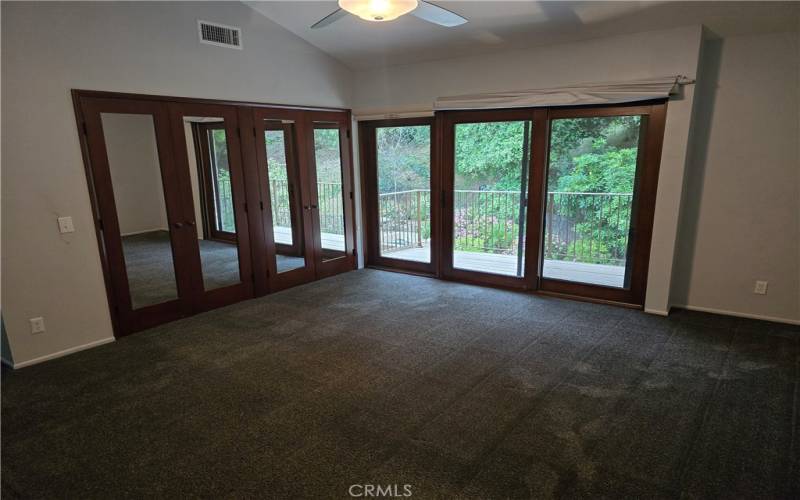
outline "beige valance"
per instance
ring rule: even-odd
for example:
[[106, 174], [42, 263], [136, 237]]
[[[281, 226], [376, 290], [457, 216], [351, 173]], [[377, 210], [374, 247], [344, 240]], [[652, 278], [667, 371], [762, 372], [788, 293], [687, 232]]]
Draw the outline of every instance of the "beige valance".
[[669, 76], [632, 81], [580, 84], [555, 88], [459, 95], [436, 98], [433, 110], [458, 110], [556, 106], [609, 104], [634, 102], [668, 97], [678, 92], [680, 85], [695, 82], [683, 76]]

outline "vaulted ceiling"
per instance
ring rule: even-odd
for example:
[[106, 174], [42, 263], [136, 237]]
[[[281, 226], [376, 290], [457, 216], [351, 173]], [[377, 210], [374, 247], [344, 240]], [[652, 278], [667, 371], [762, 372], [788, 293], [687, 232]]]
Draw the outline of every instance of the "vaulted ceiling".
[[311, 25], [337, 8], [336, 0], [324, 1], [250, 1], [244, 2], [256, 11], [283, 26], [353, 69], [362, 69], [440, 59], [505, 50], [698, 24], [703, 24], [718, 35], [797, 30], [800, 16], [800, 2], [686, 2], [640, 1], [603, 2], [591, 1], [433, 1], [438, 4], [469, 19], [469, 23], [458, 27], [447, 28], [429, 23], [410, 15], [385, 23], [366, 22], [350, 14], [325, 28], [310, 30]]

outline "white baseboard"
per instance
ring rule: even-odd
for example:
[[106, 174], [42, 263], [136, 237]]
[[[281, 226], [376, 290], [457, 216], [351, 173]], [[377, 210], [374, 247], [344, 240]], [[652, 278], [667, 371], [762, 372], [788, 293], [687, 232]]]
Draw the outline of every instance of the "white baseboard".
[[667, 316], [669, 315], [669, 311], [665, 310], [661, 310], [648, 308], [645, 308], [644, 311], [645, 313], [657, 315], [662, 316]]
[[79, 346], [74, 347], [32, 359], [12, 364], [13, 368], [17, 369], [25, 367], [78, 352], [84, 350], [110, 343], [115, 341], [114, 336], [109, 338], [103, 339]]
[[123, 233], [120, 235], [124, 237], [126, 236], [130, 236], [142, 234], [154, 232], [168, 232], [169, 230], [170, 229], [162, 228], [152, 228], [154, 229], [149, 229], [138, 231]]
[[672, 306], [672, 307], [685, 309], [693, 311], [704, 312], [723, 315], [759, 320], [796, 325], [800, 325], [800, 320], [796, 319], [770, 316], [739, 312], [720, 309], [688, 305], [676, 305], [678, 304]]

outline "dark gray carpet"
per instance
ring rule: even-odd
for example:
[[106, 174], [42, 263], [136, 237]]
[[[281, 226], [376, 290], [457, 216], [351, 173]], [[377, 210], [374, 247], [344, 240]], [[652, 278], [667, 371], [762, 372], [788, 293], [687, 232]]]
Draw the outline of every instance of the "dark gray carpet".
[[[177, 292], [172, 252], [168, 231], [155, 231], [134, 235], [126, 236], [122, 238], [133, 309], [177, 299]], [[209, 240], [199, 240], [202, 270], [205, 290], [211, 290], [240, 283], [238, 248], [233, 244]], [[278, 273], [305, 266], [304, 258], [277, 255]]]
[[121, 497], [195, 497], [347, 498], [350, 484], [412, 485], [413, 498], [574, 498], [618, 497], [784, 498], [798, 495], [797, 397], [800, 331], [794, 327], [687, 312], [661, 318], [625, 309], [514, 293], [378, 271], [357, 271], [218, 310], [137, 334], [115, 343], [14, 372], [2, 372], [2, 497], [116, 498]]

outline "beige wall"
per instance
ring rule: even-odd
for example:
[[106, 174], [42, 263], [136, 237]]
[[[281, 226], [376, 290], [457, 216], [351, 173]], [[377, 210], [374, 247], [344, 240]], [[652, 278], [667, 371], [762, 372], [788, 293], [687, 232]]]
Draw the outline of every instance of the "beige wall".
[[[707, 88], [697, 88], [704, 101], [695, 126], [695, 142], [691, 151], [673, 291], [673, 304], [709, 310], [800, 322], [800, 172], [798, 111], [800, 107], [800, 52], [797, 32], [708, 39], [700, 73], [707, 78]], [[754, 295], [754, 280], [768, 280], [768, 295]]]
[[[531, 88], [545, 88], [574, 83], [612, 81], [679, 74], [694, 77], [698, 67], [702, 30], [697, 26], [598, 39], [584, 42], [548, 46], [489, 55], [467, 57], [358, 72], [355, 79], [355, 112], [366, 114], [381, 112], [402, 113], [406, 111], [429, 109], [437, 96]], [[683, 95], [672, 99], [669, 104], [657, 199], [646, 306], [648, 311], [664, 314], [668, 311], [680, 207], [695, 86], [685, 86]]]
[[[70, 92], [71, 88], [327, 106], [349, 107], [353, 74], [329, 56], [238, 2], [178, 2], [18, 3], [2, 2], [2, 314], [14, 363], [23, 364], [110, 340], [112, 332]], [[243, 51], [199, 44], [197, 37], [198, 18], [243, 28]], [[56, 217], [73, 216], [76, 232], [64, 235], [58, 234]], [[47, 332], [33, 336], [29, 332], [28, 318], [44, 316]]]
[[149, 115], [115, 114], [103, 113], [102, 123], [121, 235], [134, 234], [156, 230], [168, 230], [167, 215], [153, 119]]

